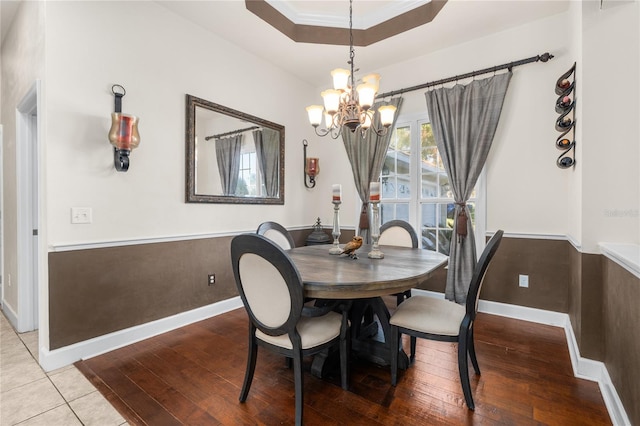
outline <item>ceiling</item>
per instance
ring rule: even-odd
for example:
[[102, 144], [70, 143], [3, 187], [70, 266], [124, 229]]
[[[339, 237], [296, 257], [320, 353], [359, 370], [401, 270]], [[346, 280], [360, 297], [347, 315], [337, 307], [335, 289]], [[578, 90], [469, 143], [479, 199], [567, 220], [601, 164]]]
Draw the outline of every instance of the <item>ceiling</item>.
[[[569, 6], [570, 0], [449, 0], [433, 21], [365, 47], [355, 47], [355, 67], [366, 72], [501, 31], [565, 11]], [[285, 69], [316, 87], [331, 84], [329, 72], [336, 67], [348, 68], [349, 46], [341, 46], [295, 42], [247, 9], [243, 0], [210, 1], [171, 0], [156, 0], [160, 4], [190, 21]], [[266, 0], [295, 24], [348, 27], [349, 0]], [[353, 0], [353, 27], [365, 29], [392, 17], [427, 3], [421, 0]], [[523, 52], [523, 56], [533, 56], [542, 52]], [[506, 61], [520, 58], [505, 58]]]
[[[364, 47], [355, 47], [355, 67], [365, 72], [370, 71], [480, 37], [565, 11], [569, 6], [570, 0], [449, 0], [432, 21]], [[338, 67], [346, 67], [349, 54], [348, 46], [295, 42], [247, 9], [244, 0], [156, 0], [157, 3], [199, 26], [277, 65], [316, 87], [330, 85], [329, 71]], [[348, 28], [349, 0], [265, 0], [294, 24]], [[424, 5], [430, 0], [353, 0], [353, 28], [365, 30], [396, 16]], [[3, 39], [20, 1], [0, 0], [1, 27]], [[523, 52], [523, 56], [534, 55], [544, 52]], [[323, 34], [321, 27], [317, 33]]]

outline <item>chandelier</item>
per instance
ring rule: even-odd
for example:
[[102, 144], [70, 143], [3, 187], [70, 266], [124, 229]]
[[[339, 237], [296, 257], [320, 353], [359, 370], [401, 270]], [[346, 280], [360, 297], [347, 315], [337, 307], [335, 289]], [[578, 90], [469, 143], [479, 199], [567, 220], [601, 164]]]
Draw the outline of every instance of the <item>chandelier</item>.
[[[312, 105], [306, 108], [310, 123], [314, 128], [317, 135], [322, 137], [328, 135], [335, 139], [340, 136], [343, 126], [348, 127], [352, 133], [359, 129], [363, 138], [369, 129], [381, 136], [387, 133], [388, 128], [393, 122], [396, 107], [392, 105], [385, 105], [378, 108], [379, 117], [383, 128], [377, 129], [373, 126], [375, 110], [371, 109], [379, 88], [380, 74], [369, 74], [362, 77], [362, 83], [356, 87], [354, 83], [354, 59], [355, 53], [353, 44], [352, 13], [352, 0], [350, 0], [349, 17], [350, 51], [349, 62], [350, 70], [338, 68], [331, 72], [334, 88], [321, 92], [324, 102], [324, 107], [320, 105]], [[323, 119], [325, 124], [325, 129], [319, 129]]]

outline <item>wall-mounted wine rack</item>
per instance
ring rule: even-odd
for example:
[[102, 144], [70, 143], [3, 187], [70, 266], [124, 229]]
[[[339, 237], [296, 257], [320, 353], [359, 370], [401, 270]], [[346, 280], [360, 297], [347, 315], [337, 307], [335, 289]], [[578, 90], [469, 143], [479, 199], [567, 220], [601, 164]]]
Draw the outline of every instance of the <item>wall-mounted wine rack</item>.
[[563, 151], [557, 159], [556, 163], [558, 167], [565, 169], [575, 166], [575, 106], [576, 102], [575, 95], [575, 73], [576, 63], [574, 62], [573, 66], [565, 73], [558, 78], [555, 88], [555, 93], [559, 96], [556, 102], [555, 108], [556, 112], [560, 114], [556, 122], [555, 127], [557, 131], [562, 132], [556, 141], [556, 147]]

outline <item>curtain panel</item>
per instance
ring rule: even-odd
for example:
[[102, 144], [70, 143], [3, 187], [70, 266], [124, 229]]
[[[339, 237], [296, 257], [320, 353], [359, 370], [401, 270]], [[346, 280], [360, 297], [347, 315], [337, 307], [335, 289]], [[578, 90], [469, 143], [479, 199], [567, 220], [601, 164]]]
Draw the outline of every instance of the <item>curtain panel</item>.
[[450, 248], [448, 271], [445, 292], [446, 299], [461, 303], [465, 303], [469, 285], [477, 260], [474, 235], [467, 202], [476, 184], [489, 152], [498, 123], [507, 89], [512, 75], [511, 71], [488, 78], [473, 81], [469, 84], [431, 90], [425, 93], [428, 111], [436, 143], [446, 171], [449, 177], [455, 202], [453, 233]]
[[[383, 136], [379, 136], [373, 131], [368, 131], [363, 139], [359, 130], [352, 132], [345, 126], [342, 130], [342, 138], [352, 170], [357, 191], [362, 203], [360, 217], [357, 234], [363, 237], [364, 243], [370, 243], [369, 216], [369, 183], [378, 181], [390, 142], [392, 133], [402, 102], [402, 98], [395, 98], [387, 102], [380, 102], [373, 105], [375, 111], [380, 106], [387, 104], [395, 105], [397, 109], [394, 120], [387, 133]], [[375, 113], [372, 128], [381, 128], [379, 114]]]

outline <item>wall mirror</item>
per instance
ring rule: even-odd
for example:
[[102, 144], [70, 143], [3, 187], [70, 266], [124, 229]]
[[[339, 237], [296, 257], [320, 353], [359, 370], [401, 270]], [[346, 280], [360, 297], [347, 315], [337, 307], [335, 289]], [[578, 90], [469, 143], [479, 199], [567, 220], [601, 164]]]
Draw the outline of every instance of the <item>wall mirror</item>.
[[186, 99], [186, 202], [211, 203], [284, 204], [284, 145], [285, 135], [284, 126], [187, 94]]

